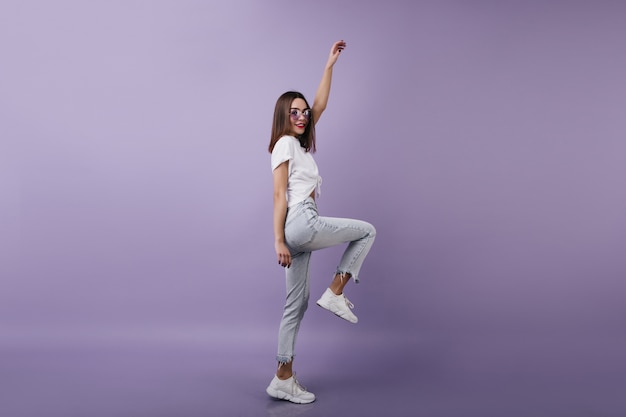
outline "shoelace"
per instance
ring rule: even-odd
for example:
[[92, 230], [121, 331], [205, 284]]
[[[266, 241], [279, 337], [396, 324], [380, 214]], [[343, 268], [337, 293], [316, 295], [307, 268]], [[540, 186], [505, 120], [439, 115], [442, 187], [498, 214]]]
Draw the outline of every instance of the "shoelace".
[[294, 384], [296, 388], [302, 390], [300, 391], [308, 392], [306, 388], [302, 385], [299, 382], [296, 378], [296, 375], [294, 371], [293, 376], [293, 378]]
[[344, 295], [342, 294], [347, 306], [351, 309], [354, 309], [354, 304], [348, 300], [348, 298]]

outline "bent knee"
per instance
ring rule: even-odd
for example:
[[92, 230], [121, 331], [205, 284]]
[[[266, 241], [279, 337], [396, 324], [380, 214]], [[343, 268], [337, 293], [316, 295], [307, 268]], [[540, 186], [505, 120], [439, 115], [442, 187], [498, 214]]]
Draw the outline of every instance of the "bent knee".
[[376, 235], [376, 228], [370, 223], [368, 223], [369, 227], [369, 234], [371, 237], [375, 237]]

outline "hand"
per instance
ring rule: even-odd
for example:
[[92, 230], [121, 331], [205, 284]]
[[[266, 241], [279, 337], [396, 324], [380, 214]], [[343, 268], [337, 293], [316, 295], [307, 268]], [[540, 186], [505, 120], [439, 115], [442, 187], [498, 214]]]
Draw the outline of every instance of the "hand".
[[329, 66], [333, 66], [336, 62], [342, 50], [345, 49], [346, 45], [347, 45], [345, 41], [341, 40], [336, 42], [335, 42], [331, 48], [327, 65]]
[[279, 242], [275, 242], [275, 248], [279, 264], [283, 267], [289, 268], [291, 265], [291, 255], [289, 250], [285, 243]]

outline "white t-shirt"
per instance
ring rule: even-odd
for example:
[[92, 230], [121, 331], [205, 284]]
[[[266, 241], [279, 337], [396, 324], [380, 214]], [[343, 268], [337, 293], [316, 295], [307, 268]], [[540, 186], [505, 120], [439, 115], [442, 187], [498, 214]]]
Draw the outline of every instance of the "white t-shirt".
[[319, 174], [318, 168], [311, 153], [305, 151], [297, 138], [285, 135], [276, 142], [271, 155], [271, 163], [272, 171], [285, 161], [289, 161], [288, 168], [287, 201], [289, 208], [304, 200], [315, 190], [317, 195], [320, 196], [320, 188], [322, 180]]

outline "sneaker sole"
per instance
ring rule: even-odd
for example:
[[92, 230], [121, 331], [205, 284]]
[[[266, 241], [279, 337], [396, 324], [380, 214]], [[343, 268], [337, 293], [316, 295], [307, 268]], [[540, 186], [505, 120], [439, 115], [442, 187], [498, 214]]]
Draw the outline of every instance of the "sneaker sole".
[[356, 324], [358, 321], [358, 317], [357, 319], [355, 315], [355, 319], [357, 320], [353, 321], [343, 316], [337, 312], [331, 310], [329, 306], [323, 304], [318, 300], [316, 304], [320, 307], [336, 315], [336, 316], [341, 318], [353, 324]]
[[284, 400], [299, 404], [306, 404], [314, 402], [315, 398], [311, 400], [305, 400], [298, 398], [292, 396], [284, 392], [276, 390], [270, 387], [266, 387], [266, 391], [269, 396], [280, 400]]

